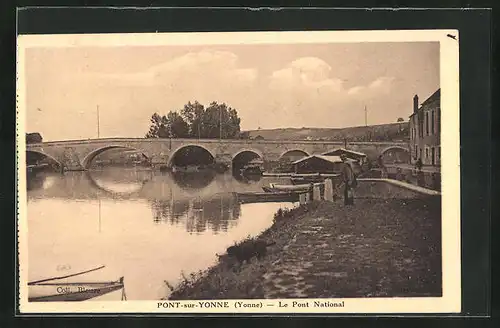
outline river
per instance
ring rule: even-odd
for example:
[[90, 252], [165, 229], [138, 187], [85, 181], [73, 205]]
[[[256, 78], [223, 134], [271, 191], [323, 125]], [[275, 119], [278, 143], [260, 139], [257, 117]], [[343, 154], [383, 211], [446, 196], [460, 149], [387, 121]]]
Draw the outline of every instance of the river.
[[[81, 172], [67, 172], [63, 174], [40, 173], [28, 179], [28, 231], [29, 281], [56, 276], [106, 265], [105, 269], [91, 273], [91, 279], [109, 281], [124, 276], [127, 300], [155, 300], [168, 296], [169, 291], [164, 281], [174, 285], [180, 282], [182, 276], [205, 269], [217, 262], [217, 253], [222, 254], [228, 246], [249, 236], [256, 236], [272, 224], [273, 214], [281, 207], [293, 207], [293, 203], [272, 203], [238, 204], [231, 192], [260, 191], [262, 186], [278, 180], [239, 181], [230, 174], [200, 173], [178, 174], [156, 172], [146, 169], [108, 168], [97, 171]], [[96, 299], [105, 300], [119, 300], [118, 291]]]

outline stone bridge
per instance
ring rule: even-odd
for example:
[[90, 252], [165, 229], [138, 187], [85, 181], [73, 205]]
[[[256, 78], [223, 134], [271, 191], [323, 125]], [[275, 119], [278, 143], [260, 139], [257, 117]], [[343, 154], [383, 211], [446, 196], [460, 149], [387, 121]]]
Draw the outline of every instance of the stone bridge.
[[[117, 148], [135, 150], [146, 156], [154, 167], [164, 165], [171, 167], [176, 153], [186, 147], [201, 147], [211, 154], [216, 163], [223, 163], [231, 167], [234, 159], [239, 155], [248, 152], [257, 155], [267, 164], [277, 162], [288, 154], [300, 154], [304, 156], [323, 153], [339, 147], [345, 147], [344, 142], [292, 140], [259, 140], [237, 139], [232, 140], [206, 139], [157, 139], [135, 138], [107, 138], [103, 139], [74, 140], [46, 142], [26, 145], [27, 152], [34, 152], [52, 159], [67, 170], [85, 170], [89, 169], [94, 158], [104, 151]], [[351, 142], [347, 144], [347, 149], [365, 153], [372, 159], [391, 150], [399, 149], [408, 153], [408, 144], [404, 142]]]

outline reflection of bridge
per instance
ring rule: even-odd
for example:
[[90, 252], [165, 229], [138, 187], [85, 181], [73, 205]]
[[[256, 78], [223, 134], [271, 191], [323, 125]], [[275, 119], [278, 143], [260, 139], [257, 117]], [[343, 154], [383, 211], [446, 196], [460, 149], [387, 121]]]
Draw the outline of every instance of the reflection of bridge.
[[119, 170], [90, 171], [86, 172], [69, 172], [63, 175], [57, 174], [42, 174], [34, 176], [28, 179], [28, 197], [33, 199], [44, 198], [59, 199], [82, 200], [112, 199], [119, 200], [133, 199], [138, 200], [155, 200], [168, 201], [172, 199], [181, 200], [195, 199], [205, 200], [210, 199], [217, 195], [225, 194], [229, 197], [232, 192], [261, 191], [261, 184], [250, 185], [236, 181], [231, 174], [214, 175], [198, 179], [198, 185], [190, 186], [189, 181], [183, 181], [181, 176], [178, 180], [174, 173], [165, 173], [148, 170], [139, 171], [123, 169]]
[[[341, 142], [315, 141], [287, 140], [249, 140], [245, 139], [237, 140], [187, 139], [156, 139], [134, 138], [109, 138], [107, 139], [93, 139], [47, 142], [27, 145], [27, 151], [37, 153], [53, 159], [68, 170], [85, 170], [89, 168], [94, 158], [101, 153], [107, 150], [116, 148], [133, 149], [138, 151], [148, 158], [153, 166], [160, 165], [171, 166], [175, 155], [178, 151], [187, 147], [200, 147], [206, 150], [214, 159], [218, 163], [223, 163], [231, 167], [236, 156], [246, 153], [254, 154], [260, 157], [265, 163], [276, 162], [286, 155], [299, 152], [305, 155], [319, 154], [345, 145]], [[365, 153], [373, 159], [389, 150], [398, 149], [408, 152], [408, 144], [403, 142], [349, 142], [346, 148]]]
[[238, 184], [228, 175], [219, 175], [205, 182], [204, 186], [191, 189], [179, 184], [171, 173], [164, 173], [147, 170], [123, 170], [114, 170], [79, 172], [69, 172], [65, 175], [55, 174], [45, 174], [35, 175], [28, 179], [28, 199], [33, 200], [38, 199], [47, 200], [60, 199], [71, 202], [78, 201], [92, 202], [111, 200], [113, 204], [119, 204], [123, 201], [126, 208], [130, 203], [148, 204], [152, 211], [154, 223], [166, 223], [174, 225], [185, 224], [187, 232], [202, 232], [208, 229], [215, 231], [226, 231], [228, 227], [236, 225], [240, 216], [241, 206], [230, 191], [248, 187], [230, 184]]

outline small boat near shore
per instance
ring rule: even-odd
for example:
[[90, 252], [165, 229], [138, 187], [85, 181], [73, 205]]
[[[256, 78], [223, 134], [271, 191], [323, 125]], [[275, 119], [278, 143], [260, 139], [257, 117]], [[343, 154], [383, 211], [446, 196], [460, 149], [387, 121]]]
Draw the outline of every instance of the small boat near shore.
[[126, 299], [124, 288], [124, 276], [114, 281], [70, 281], [68, 278], [79, 276], [105, 268], [102, 266], [97, 268], [63, 276], [55, 277], [28, 282], [28, 302], [55, 302], [78, 301], [83, 301], [105, 295], [118, 290], [122, 289], [122, 300]]
[[334, 179], [340, 177], [340, 174], [332, 174], [324, 175], [322, 174], [320, 175], [297, 177], [294, 176], [290, 177], [291, 183], [294, 185], [306, 184], [315, 183], [320, 183], [325, 181], [325, 179], [330, 178]]
[[[266, 192], [290, 192], [299, 193], [308, 192], [311, 186], [311, 184], [289, 185], [277, 184], [271, 183], [268, 188], [265, 186], [261, 188]], [[324, 186], [324, 183], [313, 183], [314, 186], [320, 186], [318, 187]]]
[[276, 202], [295, 202], [299, 201], [299, 193], [293, 192], [286, 192], [280, 191], [282, 192], [257, 192], [235, 193], [239, 203], [243, 204], [248, 203]]
[[326, 178], [326, 177], [319, 176], [315, 176], [313, 177], [292, 177], [290, 178], [291, 182], [293, 185], [297, 185], [306, 184], [323, 182]]
[[72, 282], [64, 283], [50, 282], [35, 284], [29, 286], [29, 291], [28, 302], [43, 302], [58, 301], [62, 302], [71, 301], [83, 301], [107, 294], [124, 288], [124, 277], [120, 277], [118, 280], [107, 282]]

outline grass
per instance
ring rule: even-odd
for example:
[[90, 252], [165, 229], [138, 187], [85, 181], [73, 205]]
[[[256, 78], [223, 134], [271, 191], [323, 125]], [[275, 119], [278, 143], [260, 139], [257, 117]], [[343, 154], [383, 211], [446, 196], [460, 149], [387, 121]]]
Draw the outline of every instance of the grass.
[[[262, 297], [262, 292], [260, 286], [255, 286], [254, 280], [266, 272], [258, 261], [254, 258], [249, 264], [239, 267], [235, 260], [225, 255], [218, 255], [219, 259], [219, 263], [215, 266], [203, 271], [192, 273], [188, 276], [181, 272], [182, 281], [176, 286], [172, 285], [165, 280], [166, 286], [170, 289], [171, 293], [168, 299], [173, 300], [191, 299], [191, 295], [195, 294], [197, 299], [215, 299], [219, 297], [228, 298], [251, 298]], [[244, 239], [233, 244], [238, 246], [261, 239], [274, 240], [274, 232], [278, 226], [289, 220], [297, 219], [318, 206], [318, 203], [312, 203], [290, 208], [281, 208], [274, 214], [273, 225], [267, 230], [257, 237], [248, 236]]]

